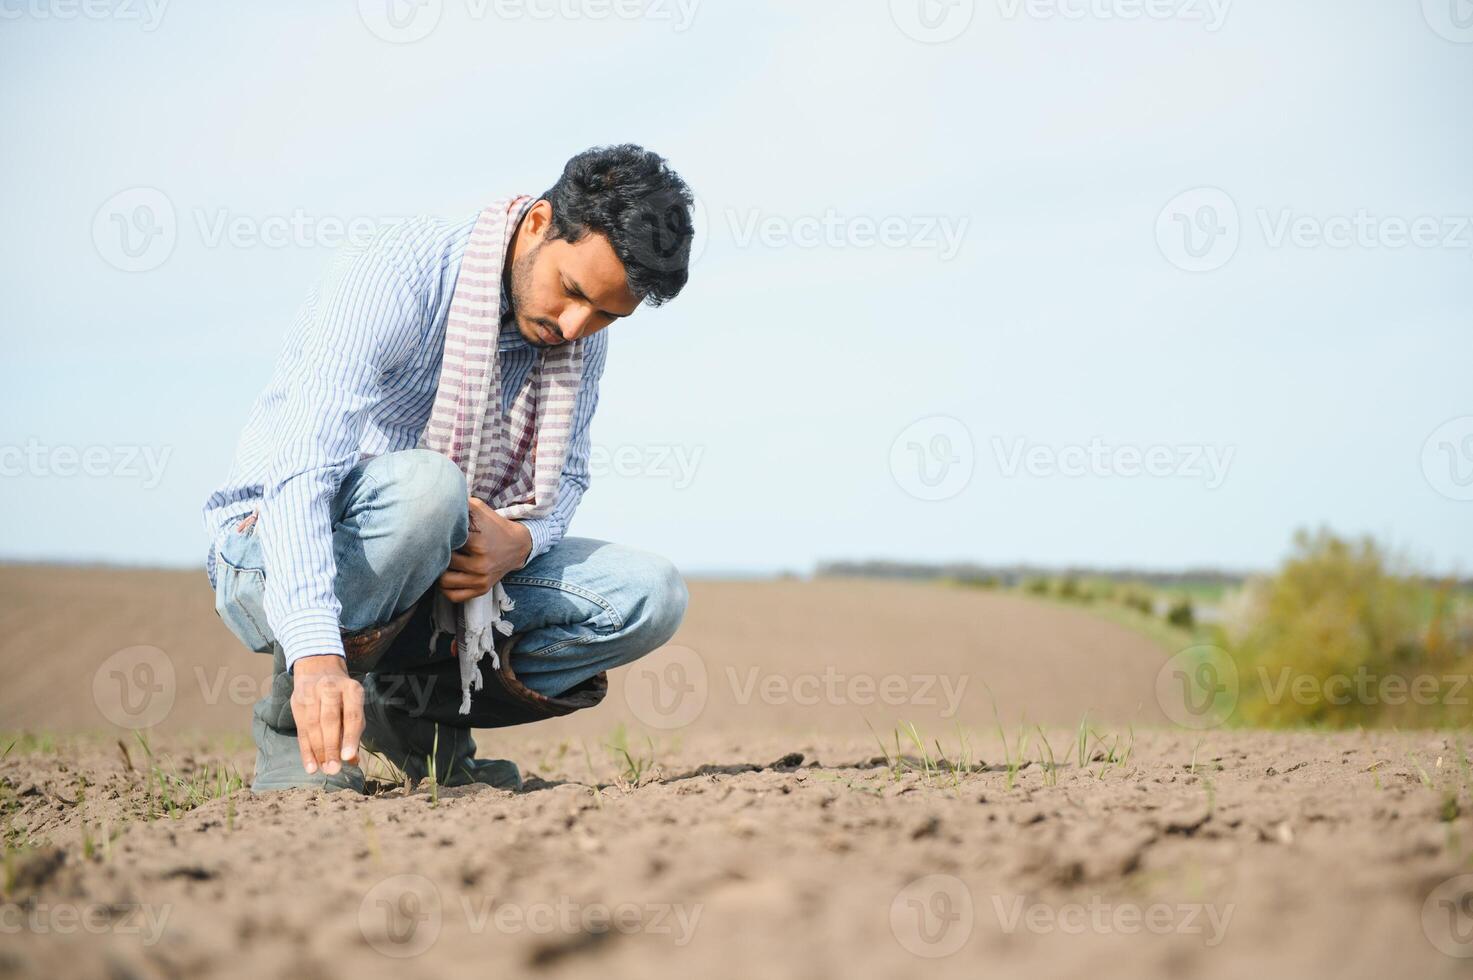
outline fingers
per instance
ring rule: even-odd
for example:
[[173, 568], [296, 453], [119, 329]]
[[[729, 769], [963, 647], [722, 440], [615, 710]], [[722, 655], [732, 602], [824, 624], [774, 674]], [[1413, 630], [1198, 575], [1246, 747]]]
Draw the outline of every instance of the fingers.
[[452, 603], [463, 603], [483, 595], [491, 590], [488, 588], [475, 588], [471, 589], [441, 589], [444, 596]]
[[476, 553], [452, 552], [448, 566], [451, 570], [468, 573], [489, 574], [491, 563], [488, 557], [482, 552]]
[[298, 739], [304, 767], [309, 775], [317, 772], [323, 758], [322, 737], [317, 701], [315, 691], [293, 696], [292, 709], [298, 732]]
[[364, 694], [362, 686], [358, 684], [353, 684], [345, 689], [343, 703], [343, 727], [341, 757], [343, 761], [352, 764], [358, 764], [359, 744], [365, 723], [363, 706]]
[[489, 588], [489, 577], [468, 572], [450, 570], [443, 573], [437, 581], [443, 590], [458, 589], [462, 590], [473, 588], [479, 585], [485, 586], [484, 590]]
[[321, 727], [321, 747], [319, 757], [322, 763], [323, 772], [329, 775], [335, 774], [341, 770], [341, 748], [343, 705], [343, 697], [341, 689], [335, 684], [321, 684], [319, 688], [319, 708]]
[[445, 597], [453, 602], [462, 602], [490, 592], [495, 580], [488, 575], [451, 571], [447, 571], [438, 579], [438, 584]]
[[304, 769], [310, 775], [320, 771], [326, 775], [334, 775], [341, 771], [342, 763], [357, 764], [365, 722], [363, 687], [356, 681], [345, 676], [301, 682], [292, 697], [291, 708], [297, 726], [299, 751]]
[[488, 579], [492, 576], [493, 570], [492, 564], [486, 557], [462, 557], [457, 560], [453, 557], [443, 575], [451, 575], [464, 576], [483, 579]]
[[303, 766], [308, 774], [316, 774], [317, 764], [306, 730], [298, 723], [298, 738], [299, 750]]

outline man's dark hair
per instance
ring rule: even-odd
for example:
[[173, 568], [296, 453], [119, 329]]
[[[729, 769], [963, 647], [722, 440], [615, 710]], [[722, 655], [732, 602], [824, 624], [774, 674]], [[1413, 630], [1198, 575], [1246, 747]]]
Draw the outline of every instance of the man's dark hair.
[[630, 292], [655, 307], [675, 297], [686, 284], [694, 229], [691, 211], [694, 199], [689, 188], [660, 155], [631, 143], [588, 149], [569, 160], [558, 182], [541, 196], [551, 203], [553, 215], [549, 237], [575, 243], [590, 231], [606, 235], [625, 270]]

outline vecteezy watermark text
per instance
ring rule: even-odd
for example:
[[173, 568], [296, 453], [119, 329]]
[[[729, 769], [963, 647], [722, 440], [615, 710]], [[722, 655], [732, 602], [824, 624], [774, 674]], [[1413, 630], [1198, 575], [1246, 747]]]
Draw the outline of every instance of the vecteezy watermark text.
[[941, 707], [940, 718], [955, 718], [969, 678], [968, 675], [898, 674], [845, 673], [829, 665], [820, 672], [789, 675], [766, 673], [754, 665], [739, 672], [736, 667], [726, 666], [727, 679], [737, 703], [746, 706], [756, 697], [764, 704], [827, 705]]
[[1014, 20], [1024, 17], [1035, 20], [1104, 21], [1179, 21], [1202, 24], [1208, 32], [1218, 32], [1225, 22], [1233, 0], [997, 0], [998, 9], [1003, 19]]
[[1296, 671], [1288, 665], [1273, 671], [1259, 664], [1256, 669], [1260, 688], [1268, 704], [1275, 705], [1290, 702], [1305, 706], [1327, 704], [1335, 706], [1364, 705], [1402, 706], [1409, 704], [1424, 706], [1442, 705], [1459, 707], [1469, 705], [1470, 682], [1473, 678], [1466, 674], [1448, 674], [1380, 675], [1361, 666], [1351, 673], [1338, 673], [1323, 677]]
[[843, 215], [831, 207], [822, 214], [792, 216], [767, 213], [755, 208], [742, 212], [727, 210], [726, 215], [732, 242], [741, 249], [754, 243], [766, 248], [888, 249], [934, 251], [940, 260], [949, 261], [959, 253], [970, 223], [968, 216], [890, 214], [877, 217], [869, 215]]
[[[1201, 24], [1209, 32], [1219, 31], [1224, 25], [1233, 0], [995, 0], [997, 17], [1004, 21], [1030, 20], [1034, 21], [1159, 22], [1172, 21]], [[954, 40], [966, 33], [976, 14], [979, 0], [889, 0], [890, 16], [898, 29], [913, 40], [929, 44], [939, 44]]]
[[29, 19], [60, 22], [81, 20], [100, 21], [137, 22], [143, 32], [151, 32], [157, 29], [162, 19], [169, 0], [0, 0], [0, 20], [12, 20]]
[[[116, 651], [101, 662], [92, 674], [92, 696], [99, 713], [109, 722], [125, 731], [152, 728], [170, 715], [183, 686], [187, 693], [189, 679], [195, 685], [194, 699], [209, 706], [232, 705], [245, 708], [273, 692], [273, 676], [239, 672], [223, 665], [209, 671], [196, 664], [187, 680], [182, 678], [171, 657], [162, 649], [149, 645], [136, 645]], [[411, 674], [383, 676], [373, 690], [376, 698], [418, 714], [429, 705], [438, 678]]]
[[1305, 707], [1328, 706], [1332, 708], [1416, 705], [1420, 707], [1467, 707], [1473, 700], [1473, 677], [1465, 673], [1378, 673], [1362, 665], [1351, 671], [1317, 675], [1286, 664], [1274, 667], [1258, 664], [1250, 671], [1241, 671], [1230, 653], [1216, 645], [1197, 644], [1174, 655], [1158, 671], [1156, 686], [1158, 704], [1171, 720], [1181, 727], [1200, 730], [1222, 726], [1234, 715], [1245, 687], [1252, 690], [1254, 699], [1270, 706], [1293, 704]]
[[[1253, 212], [1253, 226], [1268, 249], [1395, 251], [1406, 249], [1463, 251], [1473, 254], [1473, 216], [1424, 214], [1408, 215], [1378, 213], [1364, 206], [1336, 213], [1308, 213], [1289, 207], [1274, 208], [1258, 207]], [[1182, 192], [1170, 200], [1157, 216], [1155, 228], [1158, 248], [1170, 263], [1187, 272], [1210, 272], [1223, 267], [1233, 258], [1245, 233], [1245, 221], [1234, 198], [1221, 188], [1201, 186]]]
[[626, 444], [611, 447], [595, 444], [590, 449], [588, 463], [590, 476], [596, 479], [611, 476], [622, 478], [641, 478], [669, 480], [674, 490], [685, 490], [693, 484], [705, 450], [705, 446]]
[[53, 903], [28, 901], [23, 903], [0, 903], [0, 934], [11, 935], [23, 933], [66, 936], [81, 932], [94, 935], [109, 934], [141, 937], [142, 946], [154, 946], [162, 935], [173, 909], [172, 905], [155, 905], [135, 903]]
[[172, 451], [171, 446], [121, 445], [96, 445], [79, 446], [64, 444], [50, 445], [32, 437], [24, 444], [0, 445], [0, 477], [95, 478], [141, 479], [143, 489], [154, 489], [161, 482]]
[[[1217, 947], [1225, 937], [1236, 907], [1232, 904], [1116, 901], [1097, 895], [1084, 901], [1044, 902], [1017, 895], [993, 894], [990, 905], [998, 926], [1003, 933], [1129, 935], [1141, 934], [1201, 936], [1205, 947]], [[889, 909], [892, 934], [902, 947], [917, 957], [936, 958], [950, 956], [966, 945], [976, 925], [977, 911], [970, 888], [964, 881], [950, 874], [930, 874], [911, 881], [896, 894]]]
[[992, 899], [993, 911], [1002, 930], [1010, 934], [1022, 932], [1037, 934], [1058, 933], [1077, 935], [1088, 933], [1130, 935], [1145, 933], [1160, 935], [1201, 935], [1205, 946], [1214, 948], [1223, 941], [1235, 909], [1232, 903], [1221, 906], [1209, 903], [1155, 903], [1113, 902], [1096, 895], [1088, 901], [1053, 904], [1027, 901], [1021, 894], [1008, 899], [995, 895]]
[[[522, 21], [606, 21], [612, 19], [669, 24], [674, 32], [681, 33], [691, 28], [701, 0], [464, 0], [454, 5], [463, 19], [476, 23], [492, 20], [503, 22]], [[414, 43], [427, 37], [441, 25], [446, 3], [442, 0], [359, 0], [358, 9], [361, 22], [375, 37], [394, 44]]]
[[400, 874], [379, 881], [365, 893], [358, 910], [359, 930], [370, 945], [381, 954], [396, 958], [416, 956], [428, 951], [438, 938], [450, 911], [458, 912], [467, 930], [476, 937], [491, 932], [506, 935], [596, 935], [605, 933], [642, 934], [665, 938], [675, 947], [683, 947], [692, 941], [704, 907], [702, 903], [618, 902], [581, 901], [565, 895], [532, 901], [509, 901], [486, 895], [462, 895], [454, 906], [446, 904], [432, 880], [418, 874]]
[[284, 213], [244, 213], [225, 207], [189, 209], [182, 219], [169, 195], [155, 187], [138, 186], [119, 191], [102, 204], [94, 214], [92, 229], [93, 244], [101, 259], [123, 272], [146, 272], [161, 267], [173, 254], [182, 232], [191, 233], [202, 247], [239, 249], [330, 248], [367, 245], [383, 230], [405, 219], [401, 216], [316, 214], [299, 207]]
[[1012, 478], [1021, 474], [1043, 478], [1062, 476], [1067, 478], [1104, 477], [1134, 478], [1139, 477], [1200, 479], [1209, 490], [1223, 485], [1236, 452], [1236, 447], [1192, 444], [1110, 445], [1097, 436], [1086, 445], [1076, 444], [1058, 447], [1017, 438], [1009, 442], [993, 436], [992, 445], [995, 460], [1003, 477]]

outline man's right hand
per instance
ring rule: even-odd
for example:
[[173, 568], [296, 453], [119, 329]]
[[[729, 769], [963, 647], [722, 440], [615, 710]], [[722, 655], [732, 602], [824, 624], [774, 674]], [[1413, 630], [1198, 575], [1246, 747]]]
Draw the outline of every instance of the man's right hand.
[[336, 655], [300, 657], [293, 665], [294, 685], [291, 706], [297, 729], [302, 762], [308, 774], [315, 774], [319, 769], [328, 776], [338, 773], [343, 762], [358, 763], [359, 745], [364, 726], [363, 689], [360, 683], [348, 675], [344, 658]]

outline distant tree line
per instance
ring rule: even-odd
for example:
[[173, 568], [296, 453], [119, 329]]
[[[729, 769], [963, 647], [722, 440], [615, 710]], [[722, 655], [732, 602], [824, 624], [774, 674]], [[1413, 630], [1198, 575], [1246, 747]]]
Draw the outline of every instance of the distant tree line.
[[[1236, 572], [1213, 568], [1189, 568], [1178, 570], [1146, 570], [1126, 567], [1054, 566], [1024, 564], [992, 565], [973, 563], [910, 563], [882, 560], [820, 561], [815, 570], [816, 576], [855, 577], [924, 580], [947, 580], [973, 585], [992, 585], [1004, 587], [1023, 587], [1038, 580], [1071, 579], [1094, 579], [1125, 583], [1137, 583], [1165, 589], [1193, 586], [1213, 586], [1236, 587], [1264, 573], [1256, 572]], [[1465, 590], [1473, 589], [1473, 578], [1426, 577], [1426, 581]]]
[[1175, 571], [1150, 571], [1130, 568], [1052, 567], [1036, 565], [986, 565], [971, 563], [929, 564], [873, 560], [869, 561], [831, 561], [819, 563], [815, 571], [817, 576], [883, 578], [925, 580], [947, 580], [970, 584], [993, 584], [1005, 587], [1020, 587], [1031, 581], [1050, 579], [1095, 579], [1146, 584], [1162, 588], [1196, 585], [1238, 586], [1246, 580], [1247, 575], [1215, 569], [1187, 569]]

